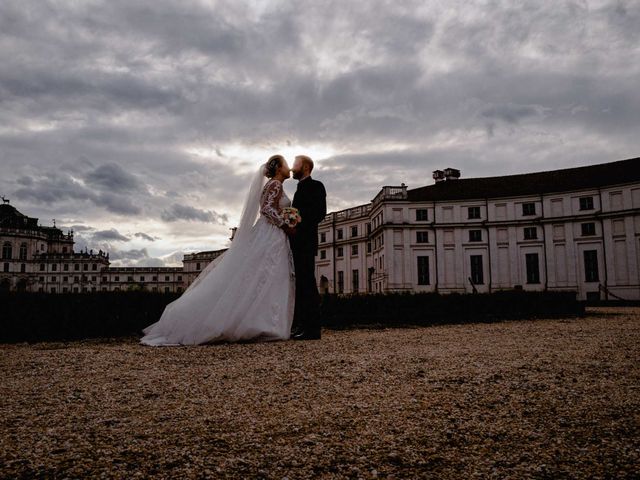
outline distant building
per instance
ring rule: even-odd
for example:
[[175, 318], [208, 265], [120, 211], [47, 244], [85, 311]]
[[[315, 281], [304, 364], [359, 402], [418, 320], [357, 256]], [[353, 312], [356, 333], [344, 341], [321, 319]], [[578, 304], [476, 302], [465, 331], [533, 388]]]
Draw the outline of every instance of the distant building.
[[182, 267], [110, 267], [109, 254], [100, 250], [96, 253], [92, 250], [81, 252], [74, 252], [73, 230], [66, 233], [56, 227], [38, 226], [38, 219], [25, 216], [3, 199], [0, 209], [0, 243], [2, 247], [0, 277], [0, 290], [57, 293], [75, 293], [109, 291], [142, 290], [161, 292], [181, 292], [196, 278], [199, 272], [213, 259], [220, 255], [224, 250], [186, 254]]
[[319, 227], [319, 251], [316, 260], [316, 274], [321, 291], [348, 294], [379, 292], [490, 292], [502, 289], [521, 288], [525, 290], [576, 290], [581, 299], [640, 299], [640, 157], [606, 164], [527, 174], [463, 179], [457, 169], [436, 170], [433, 175], [435, 184], [413, 189], [404, 185], [383, 187], [371, 203], [328, 214]]
[[[640, 299], [640, 157], [604, 164], [527, 174], [465, 179], [457, 169], [436, 170], [433, 174], [434, 184], [413, 189], [406, 186], [384, 186], [370, 203], [328, 214], [319, 226], [319, 250], [316, 259], [316, 276], [321, 292], [352, 294], [399, 292], [491, 292], [503, 289], [577, 291], [580, 299]], [[2, 249], [0, 288], [55, 293], [142, 289], [161, 292], [182, 292], [208, 264], [226, 250], [208, 251], [184, 255], [183, 267], [111, 267], [108, 252], [73, 252], [73, 231], [64, 234], [59, 228], [38, 226], [37, 219], [24, 216], [8, 203], [0, 204], [0, 242]]]

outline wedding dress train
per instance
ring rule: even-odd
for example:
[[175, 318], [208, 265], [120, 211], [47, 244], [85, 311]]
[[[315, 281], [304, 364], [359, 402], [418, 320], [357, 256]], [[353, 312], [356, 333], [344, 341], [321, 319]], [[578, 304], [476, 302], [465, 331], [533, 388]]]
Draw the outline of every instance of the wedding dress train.
[[[279, 180], [271, 179], [266, 184], [261, 170], [252, 183], [240, 224], [229, 249], [207, 266], [178, 299], [167, 305], [160, 319], [143, 330], [146, 335], [139, 341], [147, 346], [192, 345], [223, 341], [289, 339], [293, 319], [295, 295], [295, 283], [292, 254], [287, 236], [279, 226], [282, 222], [281, 209], [292, 205]], [[259, 207], [260, 216], [255, 222]]]

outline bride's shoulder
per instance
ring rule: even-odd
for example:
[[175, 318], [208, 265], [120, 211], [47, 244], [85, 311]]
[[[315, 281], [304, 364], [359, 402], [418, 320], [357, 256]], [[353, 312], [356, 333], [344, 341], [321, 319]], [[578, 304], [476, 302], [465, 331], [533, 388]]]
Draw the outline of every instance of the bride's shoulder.
[[281, 182], [275, 178], [272, 178], [268, 180], [265, 185], [265, 188], [269, 187], [273, 188], [277, 188], [282, 186], [282, 182]]

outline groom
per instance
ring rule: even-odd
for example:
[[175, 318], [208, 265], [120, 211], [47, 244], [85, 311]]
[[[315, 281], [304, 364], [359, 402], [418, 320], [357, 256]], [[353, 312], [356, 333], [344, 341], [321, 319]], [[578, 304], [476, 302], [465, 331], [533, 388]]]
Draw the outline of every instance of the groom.
[[300, 155], [295, 157], [292, 169], [293, 178], [298, 180], [297, 188], [293, 198], [292, 207], [299, 209], [302, 221], [295, 227], [295, 233], [290, 236], [291, 245], [294, 261], [296, 281], [295, 309], [293, 325], [294, 329], [292, 338], [298, 340], [321, 339], [321, 324], [319, 308], [320, 304], [320, 297], [317, 287], [315, 276], [315, 258], [318, 248], [318, 225], [326, 215], [326, 192], [323, 184], [319, 181], [312, 179], [311, 175], [314, 165], [312, 160], [308, 156]]

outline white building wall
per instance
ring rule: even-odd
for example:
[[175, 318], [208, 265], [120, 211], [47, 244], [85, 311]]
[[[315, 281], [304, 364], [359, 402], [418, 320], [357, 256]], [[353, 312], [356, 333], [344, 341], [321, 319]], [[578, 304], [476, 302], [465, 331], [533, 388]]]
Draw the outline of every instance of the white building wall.
[[[347, 237], [335, 244], [344, 247], [344, 258], [336, 260], [336, 270], [344, 271], [345, 284], [344, 293], [351, 293], [351, 270], [360, 269], [360, 293], [367, 292], [367, 269], [374, 267], [373, 291], [389, 292], [406, 291], [471, 292], [471, 255], [482, 255], [484, 282], [474, 286], [479, 293], [520, 287], [526, 290], [576, 290], [582, 299], [599, 294], [604, 298], [640, 299], [640, 185], [636, 183], [605, 188], [518, 197], [460, 201], [412, 202], [395, 197], [387, 200], [381, 191], [365, 216], [357, 219], [361, 229], [370, 221], [373, 234], [358, 240], [359, 256], [351, 259], [349, 246], [356, 241]], [[319, 229], [326, 234], [326, 259], [317, 261], [317, 273], [328, 278], [329, 292], [334, 292], [334, 270], [332, 258], [333, 224], [346, 232], [354, 221], [344, 218], [337, 220], [330, 213]], [[597, 251], [598, 281], [586, 282], [584, 251]], [[538, 254], [539, 283], [527, 283], [526, 254]], [[429, 285], [418, 285], [418, 256], [427, 256], [429, 264]], [[584, 197], [592, 197], [593, 209], [581, 210], [579, 200]], [[468, 218], [468, 207], [479, 207], [480, 219]], [[583, 235], [583, 223], [594, 223], [594, 235]], [[522, 206], [527, 203], [535, 204], [535, 214], [526, 216]], [[470, 241], [469, 230], [481, 230], [481, 241]], [[428, 242], [417, 243], [417, 231], [428, 231]], [[416, 221], [417, 209], [427, 210], [427, 221]], [[525, 238], [525, 228], [536, 228], [536, 239]], [[367, 241], [372, 242], [371, 254], [365, 254]], [[383, 187], [397, 190], [402, 187]]]

